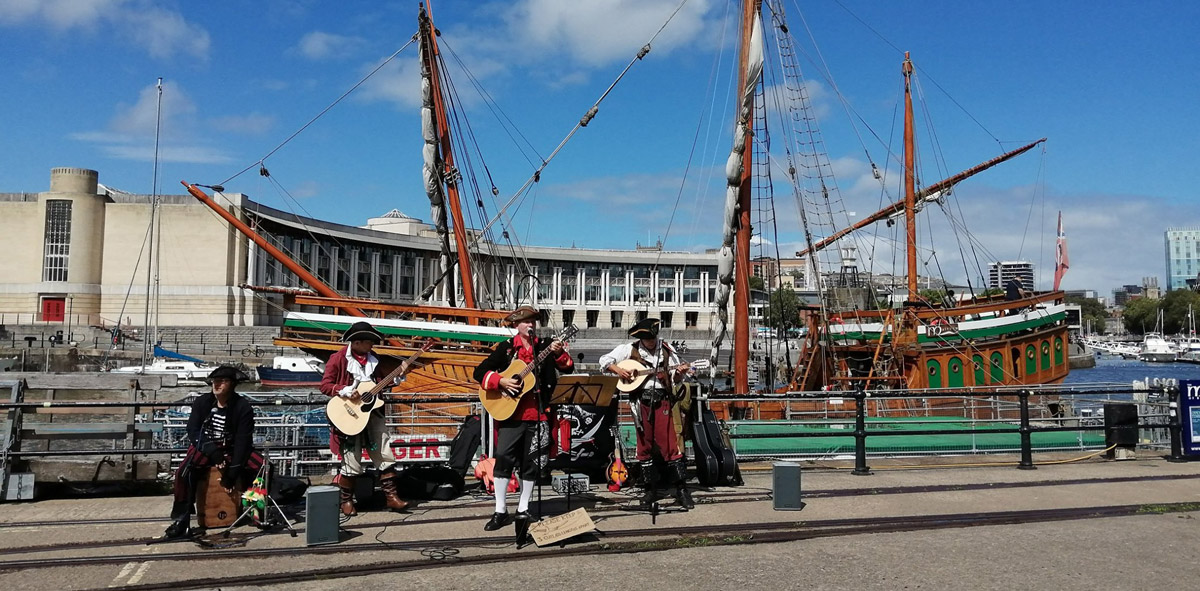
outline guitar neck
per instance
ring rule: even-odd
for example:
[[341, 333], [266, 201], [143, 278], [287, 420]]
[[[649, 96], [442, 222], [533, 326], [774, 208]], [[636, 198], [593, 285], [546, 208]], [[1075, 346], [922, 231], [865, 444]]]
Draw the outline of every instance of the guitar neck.
[[399, 364], [386, 376], [375, 385], [366, 396], [373, 396], [378, 394], [384, 390], [394, 379], [399, 377], [404, 374], [408, 366], [422, 354], [428, 350], [428, 345], [416, 351]]
[[[514, 377], [523, 378], [531, 372], [535, 366], [540, 365], [551, 352], [550, 346], [548, 346], [534, 358], [533, 362], [529, 364]], [[562, 340], [560, 339], [551, 339], [551, 346], [554, 342]]]

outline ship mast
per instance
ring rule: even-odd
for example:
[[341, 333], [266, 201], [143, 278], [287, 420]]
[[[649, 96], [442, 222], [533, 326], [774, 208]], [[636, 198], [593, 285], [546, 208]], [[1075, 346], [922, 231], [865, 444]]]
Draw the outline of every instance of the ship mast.
[[907, 51], [903, 64], [905, 109], [904, 124], [904, 177], [907, 265], [908, 301], [916, 301], [918, 296], [918, 272], [916, 248], [916, 224], [915, 220], [916, 208], [915, 173], [914, 120], [911, 93], [911, 78], [913, 67]]
[[[438, 68], [438, 53], [435, 30], [432, 24], [431, 6], [428, 2], [423, 5], [419, 19], [419, 31], [423, 74], [429, 82], [423, 98], [423, 120], [427, 120], [425, 111], [430, 111], [433, 129], [423, 129], [425, 144], [425, 181], [433, 209], [435, 225], [443, 236], [443, 277], [447, 276], [448, 256], [448, 239], [445, 235], [445, 206], [449, 205], [465, 306], [474, 309], [476, 304], [468, 246], [468, 242], [458, 192], [459, 171], [455, 168], [444, 98], [441, 88], [441, 74]], [[452, 286], [448, 291], [450, 304], [454, 305], [455, 295]], [[443, 185], [445, 189], [444, 201], [442, 194]]]
[[753, 140], [754, 94], [762, 69], [751, 75], [751, 52], [756, 50], [753, 39], [762, 0], [745, 0], [743, 4], [742, 26], [739, 62], [738, 90], [744, 95], [738, 97], [740, 117], [739, 124], [745, 127], [742, 148], [741, 176], [737, 191], [738, 212], [734, 268], [734, 379], [735, 393], [744, 394], [749, 393], [749, 315], [750, 289], [749, 284], [750, 266], [752, 157], [753, 151], [749, 146]]

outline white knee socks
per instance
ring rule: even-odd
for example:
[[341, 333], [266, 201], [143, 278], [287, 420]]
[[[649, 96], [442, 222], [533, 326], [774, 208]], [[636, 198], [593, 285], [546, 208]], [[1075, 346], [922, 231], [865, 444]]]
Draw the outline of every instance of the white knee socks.
[[527, 512], [535, 484], [535, 480], [521, 480], [521, 488], [518, 508], [518, 512]]
[[500, 513], [507, 513], [506, 498], [509, 478], [500, 478], [494, 478], [495, 494], [495, 512]]

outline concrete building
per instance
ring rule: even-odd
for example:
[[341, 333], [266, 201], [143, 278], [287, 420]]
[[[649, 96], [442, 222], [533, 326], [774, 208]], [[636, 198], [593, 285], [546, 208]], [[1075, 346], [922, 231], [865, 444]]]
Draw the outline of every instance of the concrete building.
[[1022, 288], [1031, 292], [1035, 290], [1034, 279], [1034, 264], [1028, 261], [1001, 261], [989, 263], [989, 269], [988, 288], [1004, 289], [1010, 280], [1015, 279], [1020, 282]]
[[[282, 320], [281, 294], [255, 294], [241, 285], [302, 287], [298, 278], [198, 201], [187, 195], [158, 196], [159, 221], [151, 270], [147, 268], [152, 196], [127, 194], [99, 184], [97, 171], [74, 168], [55, 168], [48, 192], [0, 194], [0, 247], [8, 256], [0, 257], [0, 324], [69, 322], [102, 326], [147, 324], [147, 300], [152, 325], [227, 326], [276, 325]], [[654, 246], [630, 250], [607, 250], [523, 246], [514, 261], [512, 246], [480, 242], [473, 270], [478, 291], [497, 308], [529, 303], [552, 310], [553, 322], [591, 328], [625, 328], [650, 314], [661, 318], [665, 328], [709, 330], [715, 320], [716, 256], [710, 253], [670, 252]], [[343, 295], [410, 304], [439, 276], [438, 259], [441, 250], [432, 226], [394, 210], [357, 227], [296, 216], [252, 201], [246, 195], [222, 193], [215, 200]], [[441, 285], [428, 303], [449, 306], [452, 288], [461, 306], [461, 289], [456, 272], [453, 281]]]
[[1187, 280], [1195, 279], [1200, 272], [1200, 228], [1196, 227], [1189, 228], [1171, 228], [1165, 231], [1166, 290], [1188, 289]]

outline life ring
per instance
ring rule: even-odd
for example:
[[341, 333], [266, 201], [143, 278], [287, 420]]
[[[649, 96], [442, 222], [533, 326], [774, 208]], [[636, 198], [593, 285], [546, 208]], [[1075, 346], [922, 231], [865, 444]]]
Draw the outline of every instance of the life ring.
[[832, 324], [843, 324], [843, 320], [838, 316], [834, 316], [830, 318], [829, 323]]

